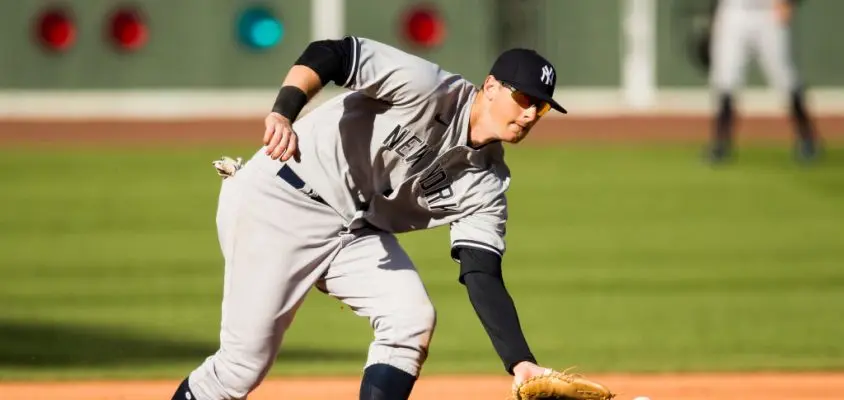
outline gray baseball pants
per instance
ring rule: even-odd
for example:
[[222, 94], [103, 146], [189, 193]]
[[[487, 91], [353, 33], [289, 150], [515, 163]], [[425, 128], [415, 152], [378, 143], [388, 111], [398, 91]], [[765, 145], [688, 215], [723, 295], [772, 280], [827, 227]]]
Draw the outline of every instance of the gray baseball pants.
[[389, 364], [417, 377], [426, 355], [436, 322], [435, 311], [416, 269], [394, 235], [373, 229], [345, 231], [341, 217], [330, 208], [295, 189], [276, 175], [282, 164], [265, 156], [260, 152], [235, 175], [222, 181], [217, 216], [218, 236], [225, 263], [220, 339], [220, 349], [189, 375], [190, 389], [199, 400], [242, 399], [260, 383], [272, 366], [285, 333], [309, 290], [315, 286], [348, 305], [356, 314], [369, 318], [375, 337], [370, 346], [366, 366], [378, 363]]
[[789, 26], [778, 21], [774, 12], [767, 9], [750, 11], [726, 9], [718, 11], [715, 17], [711, 47], [713, 62], [710, 78], [712, 86], [721, 93], [730, 93], [743, 87], [747, 64], [751, 56], [757, 56], [761, 67], [770, 85], [785, 94], [798, 88], [799, 83], [797, 70], [793, 60]]

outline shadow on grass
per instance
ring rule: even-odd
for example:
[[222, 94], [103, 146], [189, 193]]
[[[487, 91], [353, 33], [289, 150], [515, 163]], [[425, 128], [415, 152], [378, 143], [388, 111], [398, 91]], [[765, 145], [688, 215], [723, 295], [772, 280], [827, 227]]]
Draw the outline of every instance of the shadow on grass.
[[[96, 367], [132, 364], [140, 365], [174, 362], [200, 362], [217, 350], [218, 343], [214, 342], [179, 341], [169, 338], [141, 335], [122, 330], [92, 326], [65, 325], [14, 321], [0, 321], [0, 368], [16, 367], [37, 368], [78, 367]], [[363, 361], [367, 355], [365, 351], [346, 351], [334, 349], [309, 349], [288, 347], [281, 350], [280, 359], [304, 363], [335, 361]]]

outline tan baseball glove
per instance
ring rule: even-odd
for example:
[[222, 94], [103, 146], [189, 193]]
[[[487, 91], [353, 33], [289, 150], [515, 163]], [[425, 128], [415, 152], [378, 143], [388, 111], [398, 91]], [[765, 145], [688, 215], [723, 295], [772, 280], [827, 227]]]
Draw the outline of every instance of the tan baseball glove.
[[556, 371], [549, 369], [545, 374], [528, 379], [513, 387], [512, 400], [609, 400], [616, 396], [607, 387], [576, 374], [570, 374], [566, 371]]

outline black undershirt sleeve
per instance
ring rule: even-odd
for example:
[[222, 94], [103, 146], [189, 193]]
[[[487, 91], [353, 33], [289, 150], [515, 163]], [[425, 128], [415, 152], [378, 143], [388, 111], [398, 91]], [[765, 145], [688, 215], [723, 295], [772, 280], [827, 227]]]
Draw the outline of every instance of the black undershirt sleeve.
[[459, 280], [467, 289], [470, 300], [495, 349], [502, 361], [507, 372], [513, 374], [512, 368], [521, 361], [537, 362], [529, 348], [520, 325], [515, 305], [504, 284], [501, 269], [501, 257], [493, 252], [474, 248], [462, 247], [454, 250], [457, 254], [461, 266]]
[[[344, 86], [353, 68], [354, 57], [352, 53], [353, 49], [353, 40], [350, 36], [340, 40], [323, 40], [311, 42], [294, 64], [305, 66], [313, 70], [319, 77], [322, 88], [329, 82], [333, 81], [339, 86]], [[309, 99], [306, 93], [296, 86], [284, 86], [280, 89], [271, 111], [278, 113], [291, 121], [295, 121]]]
[[348, 79], [350, 72], [353, 68], [353, 40], [350, 36], [340, 40], [323, 40], [311, 42], [295, 62], [294, 65], [301, 65], [309, 67], [316, 72], [320, 79], [323, 86], [332, 81], [339, 86], [343, 86]]

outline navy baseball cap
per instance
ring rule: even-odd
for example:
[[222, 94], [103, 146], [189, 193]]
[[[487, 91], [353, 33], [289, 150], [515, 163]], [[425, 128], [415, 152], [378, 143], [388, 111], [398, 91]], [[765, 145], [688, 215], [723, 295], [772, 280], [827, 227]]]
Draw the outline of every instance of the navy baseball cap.
[[556, 84], [556, 72], [552, 64], [534, 50], [521, 48], [515, 48], [502, 52], [493, 65], [490, 74], [498, 80], [511, 86], [520, 92], [550, 104], [552, 108], [562, 113], [568, 113], [565, 109], [553, 99], [553, 94]]

